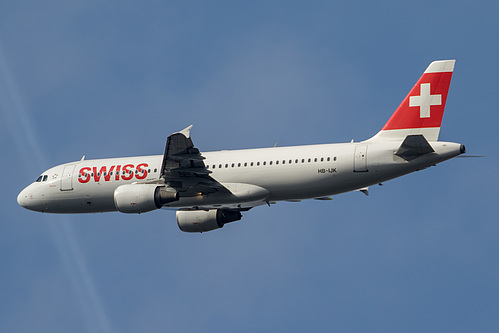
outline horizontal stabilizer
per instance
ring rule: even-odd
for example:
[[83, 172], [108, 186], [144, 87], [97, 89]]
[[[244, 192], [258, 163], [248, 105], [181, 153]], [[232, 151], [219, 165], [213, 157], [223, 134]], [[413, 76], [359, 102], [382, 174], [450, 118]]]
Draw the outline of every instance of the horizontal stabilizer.
[[395, 154], [401, 157], [415, 157], [429, 153], [434, 152], [433, 148], [431, 146], [428, 142], [423, 135], [419, 134], [420, 135], [408, 135], [403, 142]]

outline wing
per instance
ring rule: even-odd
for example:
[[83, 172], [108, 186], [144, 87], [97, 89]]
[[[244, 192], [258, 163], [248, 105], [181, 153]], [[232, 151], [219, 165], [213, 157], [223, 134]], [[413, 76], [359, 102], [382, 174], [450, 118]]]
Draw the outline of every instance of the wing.
[[194, 146], [190, 136], [191, 125], [183, 130], [170, 135], [167, 140], [161, 170], [161, 179], [168, 185], [176, 189], [180, 195], [185, 197], [218, 192], [225, 193], [231, 193], [225, 187], [208, 175], [211, 173], [206, 167], [203, 160], [205, 159]]

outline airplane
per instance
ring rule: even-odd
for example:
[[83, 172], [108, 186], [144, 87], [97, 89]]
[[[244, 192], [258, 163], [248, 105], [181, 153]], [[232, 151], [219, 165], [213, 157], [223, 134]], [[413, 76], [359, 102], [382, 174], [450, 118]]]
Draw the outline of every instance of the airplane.
[[124, 213], [143, 213], [162, 208], [175, 209], [178, 227], [185, 232], [205, 232], [221, 228], [227, 223], [240, 220], [245, 212], [257, 206], [284, 201], [296, 202], [305, 199], [330, 200], [331, 196], [351, 191], [360, 191], [368, 195], [368, 187], [417, 171], [422, 170], [465, 153], [465, 146], [458, 143], [438, 141], [441, 124], [454, 67], [456, 60], [442, 60], [432, 62], [383, 127], [376, 135], [364, 141], [343, 143], [207, 152], [201, 153], [193, 144], [190, 133], [192, 125], [167, 137], [164, 155], [85, 160], [85, 155], [81, 160], [56, 166], [42, 173], [37, 180], [21, 191], [17, 199], [19, 205], [30, 210], [49, 213], [91, 213], [117, 211]]

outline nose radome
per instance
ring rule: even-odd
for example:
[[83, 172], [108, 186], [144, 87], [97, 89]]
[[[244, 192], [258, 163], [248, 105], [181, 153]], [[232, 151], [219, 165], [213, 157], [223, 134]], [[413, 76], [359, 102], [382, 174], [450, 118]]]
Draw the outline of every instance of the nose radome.
[[20, 192], [17, 198], [17, 201], [20, 206], [25, 207], [25, 203], [24, 198], [25, 200], [24, 190]]

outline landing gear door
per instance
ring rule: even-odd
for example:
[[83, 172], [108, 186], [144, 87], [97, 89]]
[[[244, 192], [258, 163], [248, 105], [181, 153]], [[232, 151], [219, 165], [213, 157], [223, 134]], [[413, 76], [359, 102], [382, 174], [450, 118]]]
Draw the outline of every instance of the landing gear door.
[[68, 191], [73, 190], [73, 176], [76, 165], [69, 165], [64, 167], [61, 180], [61, 185], [60, 190], [63, 191]]
[[366, 172], [368, 171], [367, 166], [367, 150], [368, 146], [366, 145], [362, 145], [364, 146], [358, 146], [355, 148], [354, 159], [354, 172]]

